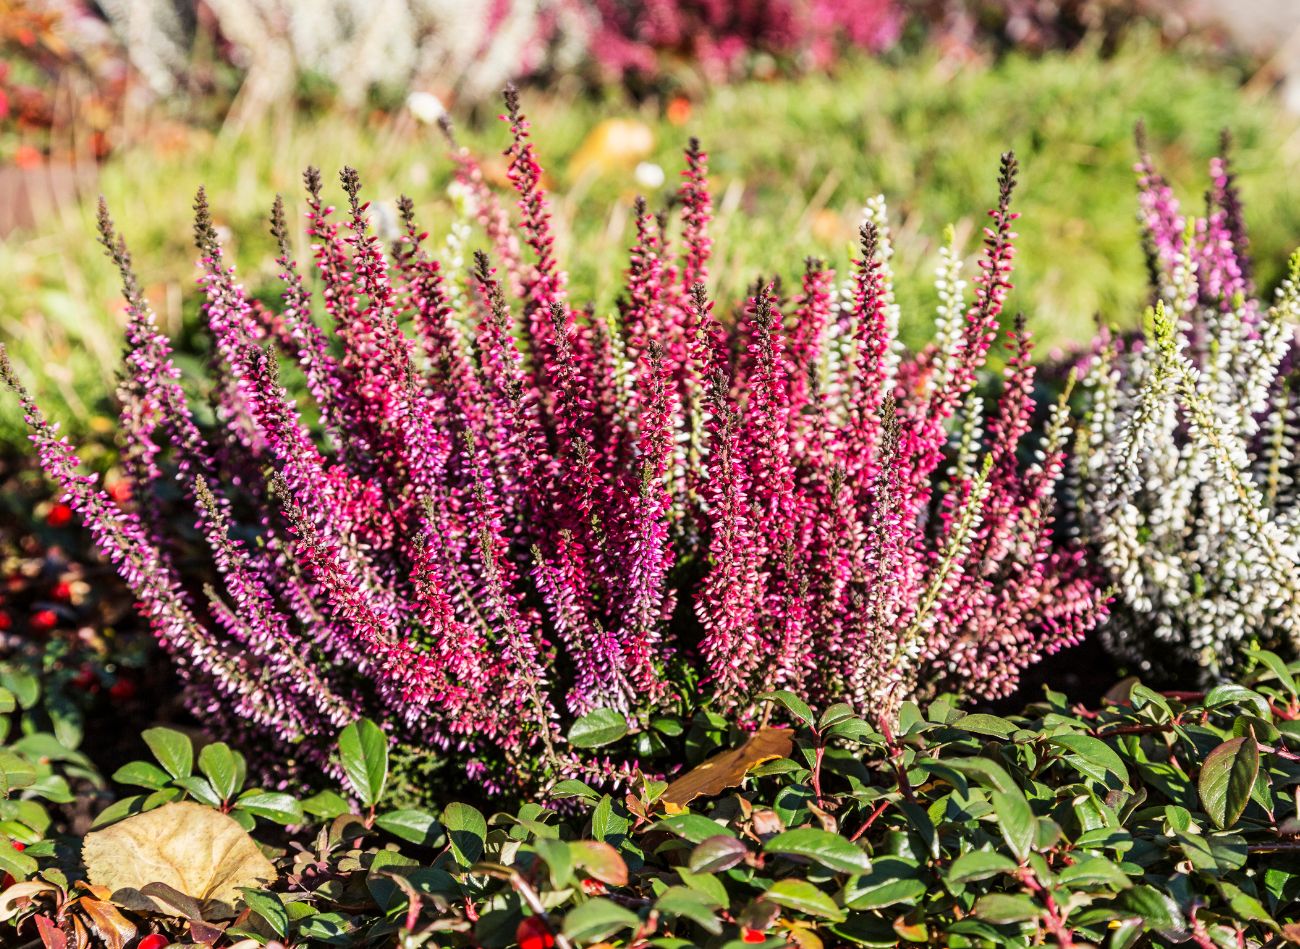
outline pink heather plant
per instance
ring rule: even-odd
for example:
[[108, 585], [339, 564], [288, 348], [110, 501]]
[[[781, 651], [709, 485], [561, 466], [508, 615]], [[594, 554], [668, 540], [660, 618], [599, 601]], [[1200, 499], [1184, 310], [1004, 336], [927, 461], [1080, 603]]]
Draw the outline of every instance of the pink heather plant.
[[[808, 260], [797, 294], [764, 280], [724, 323], [707, 291], [711, 250], [707, 155], [692, 142], [679, 194], [680, 230], [639, 202], [624, 295], [616, 314], [574, 309], [553, 246], [549, 208], [526, 119], [512, 91], [507, 96], [518, 225], [489, 189], [470, 153], [457, 149], [457, 171], [491, 249], [452, 280], [426, 247], [409, 199], [400, 203], [405, 232], [389, 255], [372, 232], [356, 171], [341, 174], [347, 205], [341, 216], [325, 203], [319, 173], [308, 170], [306, 215], [320, 297], [292, 258], [283, 202], [271, 214], [284, 295], [278, 312], [251, 301], [223, 253], [202, 191], [195, 206], [215, 424], [204, 425], [186, 400], [169, 343], [160, 335], [106, 211], [99, 216], [102, 239], [122, 273], [130, 317], [121, 417], [122, 456], [135, 502], [122, 508], [98, 488], [4, 365], [4, 380], [19, 393], [43, 464], [128, 581], [204, 719], [310, 764], [322, 762], [340, 723], [362, 714], [380, 718], [412, 745], [449, 750], [488, 784], [539, 772], [609, 779], [630, 773], [619, 764], [582, 757], [563, 740], [565, 722], [596, 709], [616, 709], [641, 729], [653, 710], [701, 701], [744, 711], [757, 691], [785, 687], [821, 700], [848, 699], [884, 719], [911, 693], [949, 688], [980, 697], [1006, 695], [1025, 666], [1078, 639], [1105, 611], [1075, 552], [1052, 547], [1052, 501], [1070, 428], [1059, 406], [1031, 463], [1022, 463], [1032, 411], [1031, 341], [1017, 320], [1000, 396], [987, 414], [976, 389], [1011, 284], [1015, 159], [1005, 155], [973, 299], [968, 302], [951, 236], [940, 264], [938, 342], [914, 357], [899, 346], [884, 202], [870, 203], [852, 278], [844, 288], [821, 262]], [[193, 557], [162, 499], [179, 492], [212, 560], [207, 587], [194, 580]], [[301, 379], [290, 392], [278, 375], [284, 359]]]

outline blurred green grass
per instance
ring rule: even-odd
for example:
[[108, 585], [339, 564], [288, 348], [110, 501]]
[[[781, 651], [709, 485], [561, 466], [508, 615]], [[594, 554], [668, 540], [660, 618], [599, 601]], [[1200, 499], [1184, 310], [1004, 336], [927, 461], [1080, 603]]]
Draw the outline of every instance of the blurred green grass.
[[[992, 65], [956, 65], [925, 54], [847, 64], [834, 74], [787, 82], [752, 82], [718, 89], [679, 126], [664, 121], [655, 106], [634, 106], [613, 92], [599, 99], [562, 89], [525, 94], [525, 103], [554, 195], [560, 247], [577, 299], [611, 303], [624, 265], [635, 183], [630, 170], [573, 176], [571, 161], [596, 123], [611, 117], [639, 119], [655, 133], [652, 160], [667, 172], [660, 202], [674, 185], [687, 136], [698, 135], [710, 152], [717, 206], [715, 286], [720, 295], [736, 294], [759, 273], [795, 278], [810, 253], [846, 268], [862, 203], [879, 192], [891, 203], [904, 336], [914, 345], [928, 338], [934, 301], [929, 288], [943, 226], [954, 222], [969, 254], [976, 252], [984, 210], [995, 197], [998, 153], [1014, 147], [1021, 161], [1019, 257], [1012, 307], [1025, 310], [1043, 348], [1067, 345], [1090, 337], [1095, 313], [1115, 322], [1134, 323], [1143, 302], [1145, 275], [1135, 221], [1132, 128], [1142, 118], [1162, 166], [1191, 204], [1198, 205], [1221, 127], [1231, 128], [1261, 284], [1272, 285], [1300, 232], [1300, 144], [1296, 122], [1268, 97], [1247, 95], [1237, 69], [1191, 52], [1168, 52], [1139, 35], [1105, 59], [1089, 48], [1032, 58], [1013, 54]], [[381, 123], [336, 117], [283, 116], [264, 127], [242, 135], [154, 134], [117, 151], [102, 169], [99, 184], [132, 248], [141, 278], [172, 335], [192, 334], [197, 299], [189, 221], [193, 191], [204, 183], [246, 284], [254, 290], [276, 286], [265, 219], [275, 192], [284, 192], [297, 211], [301, 170], [311, 163], [331, 172], [348, 163], [360, 168], [368, 197], [382, 203], [406, 192], [416, 199], [423, 225], [440, 239], [451, 221], [445, 190], [452, 168], [439, 132], [409, 120]], [[95, 243], [93, 201], [65, 208], [35, 230], [0, 241], [0, 334], [44, 406], [74, 434], [107, 429], [107, 399], [118, 364], [122, 318], [113, 271]], [[490, 117], [459, 132], [480, 155], [498, 155], [507, 138], [502, 124]], [[21, 428], [11, 399], [0, 401], [0, 442], [12, 442]]]

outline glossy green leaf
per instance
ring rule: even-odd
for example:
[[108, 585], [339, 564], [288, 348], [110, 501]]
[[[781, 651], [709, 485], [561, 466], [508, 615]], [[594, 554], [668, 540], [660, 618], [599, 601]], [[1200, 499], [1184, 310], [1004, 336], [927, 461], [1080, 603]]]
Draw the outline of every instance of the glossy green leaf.
[[799, 721], [812, 728], [815, 720], [811, 709], [805, 702], [791, 691], [782, 689], [760, 694], [755, 697], [756, 701], [772, 701], [784, 707]]
[[199, 769], [207, 777], [213, 788], [223, 801], [231, 798], [240, 790], [239, 769], [235, 754], [225, 742], [216, 742], [203, 747], [199, 754]]
[[422, 810], [414, 809], [403, 809], [380, 814], [375, 817], [375, 825], [393, 835], [410, 842], [426, 846], [434, 846], [442, 836], [440, 824], [432, 815]]
[[640, 918], [629, 910], [607, 899], [597, 898], [581, 904], [567, 914], [564, 921], [563, 932], [570, 939], [583, 944], [603, 940], [616, 933], [639, 926]]
[[237, 807], [261, 818], [283, 825], [304, 823], [305, 817], [302, 806], [293, 796], [283, 793], [251, 790], [239, 796], [237, 800]]
[[164, 786], [169, 782], [170, 776], [160, 768], [152, 763], [140, 761], [133, 761], [119, 768], [112, 776], [114, 781], [121, 784], [143, 787], [155, 790]]
[[598, 708], [582, 716], [571, 727], [567, 735], [568, 742], [578, 748], [589, 749], [601, 747], [617, 741], [628, 733], [628, 722], [626, 716], [615, 710], [607, 708]]
[[829, 895], [811, 883], [795, 878], [786, 878], [775, 883], [763, 894], [762, 899], [780, 906], [819, 917], [838, 920], [844, 918], [844, 912]]
[[289, 916], [284, 904], [279, 895], [270, 891], [248, 888], [241, 888], [244, 903], [264, 920], [276, 935], [282, 938], [287, 936], [289, 924]]
[[1004, 873], [1013, 873], [1017, 868], [1017, 863], [1003, 854], [993, 851], [971, 851], [957, 857], [948, 870], [946, 878], [950, 884], [961, 884], [978, 881]]
[[486, 821], [481, 813], [471, 805], [460, 803], [452, 803], [445, 808], [442, 817], [442, 823], [447, 832], [454, 859], [462, 866], [467, 867], [477, 862], [481, 857], [485, 846], [487, 831]]
[[159, 727], [145, 730], [141, 736], [164, 769], [174, 778], [188, 777], [192, 773], [193, 761], [193, 747], [190, 739], [187, 735], [172, 729]]
[[348, 725], [340, 734], [338, 742], [341, 762], [349, 783], [365, 807], [374, 807], [382, 797], [388, 777], [388, 739], [378, 725], [368, 719], [362, 718]]
[[1228, 740], [1210, 752], [1202, 764], [1197, 785], [1202, 807], [1218, 827], [1227, 828], [1235, 824], [1248, 803], [1259, 766], [1258, 744], [1253, 737], [1245, 736]]
[[816, 862], [829, 869], [837, 872], [862, 874], [870, 872], [871, 862], [866, 852], [840, 835], [816, 828], [797, 828], [780, 833], [769, 839], [763, 846], [764, 853], [797, 856]]
[[1021, 894], [991, 893], [980, 897], [976, 903], [973, 912], [980, 919], [996, 924], [1003, 924], [1032, 921], [1038, 918], [1043, 911], [1030, 897]]

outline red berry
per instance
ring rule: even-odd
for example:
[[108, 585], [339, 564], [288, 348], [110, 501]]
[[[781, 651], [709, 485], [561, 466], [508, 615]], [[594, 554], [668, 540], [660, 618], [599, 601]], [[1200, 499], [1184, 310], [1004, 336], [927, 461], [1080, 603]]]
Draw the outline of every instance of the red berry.
[[108, 492], [115, 502], [123, 504], [129, 501], [131, 497], [131, 487], [129, 482], [125, 479], [119, 479], [108, 487]]
[[61, 581], [53, 587], [52, 596], [56, 599], [66, 601], [70, 600], [72, 596], [72, 589], [71, 584], [67, 581]]
[[12, 840], [11, 844], [13, 848], [18, 851], [23, 851], [27, 848], [25, 844], [16, 840]]
[[4, 611], [0, 611], [0, 631], [4, 631], [10, 629], [12, 625], [12, 620], [9, 614]]
[[162, 949], [169, 944], [168, 938], [160, 934], [150, 934], [142, 938], [137, 944], [136, 949]]
[[30, 623], [31, 628], [36, 631], [48, 631], [53, 629], [58, 623], [58, 615], [52, 610], [47, 609], [38, 611], [32, 615]]
[[73, 511], [68, 505], [61, 503], [57, 503], [51, 507], [46, 516], [46, 521], [49, 526], [56, 528], [60, 528], [68, 525], [73, 520]]
[[555, 938], [547, 926], [541, 918], [534, 916], [523, 919], [517, 927], [516, 936], [520, 949], [551, 949], [555, 944]]
[[136, 686], [134, 682], [128, 679], [119, 678], [110, 688], [108, 693], [111, 698], [118, 701], [128, 701], [136, 695]]
[[90, 689], [96, 682], [96, 676], [93, 668], [88, 662], [80, 667], [77, 674], [71, 680], [71, 684], [77, 688], [83, 690]]
[[749, 944], [760, 944], [766, 942], [766, 937], [762, 931], [753, 928], [745, 927], [742, 931], [742, 942]]
[[591, 878], [585, 878], [580, 882], [584, 893], [589, 896], [597, 896], [602, 895], [608, 892], [606, 885], [601, 881]]

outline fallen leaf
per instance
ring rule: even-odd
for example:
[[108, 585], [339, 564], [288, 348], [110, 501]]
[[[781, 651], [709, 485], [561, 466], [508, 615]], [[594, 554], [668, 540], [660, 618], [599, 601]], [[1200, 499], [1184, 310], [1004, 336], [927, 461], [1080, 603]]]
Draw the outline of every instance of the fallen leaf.
[[762, 728], [756, 732], [740, 747], [711, 757], [672, 782], [659, 800], [666, 805], [685, 805], [702, 796], [714, 796], [729, 788], [738, 786], [749, 770], [765, 762], [788, 756], [793, 748], [792, 731], [785, 728]]
[[88, 897], [84, 897], [76, 901], [76, 906], [88, 919], [90, 928], [107, 949], [123, 949], [136, 935], [136, 926], [127, 920], [113, 904]]
[[142, 899], [153, 912], [169, 913], [167, 908], [143, 891], [151, 884], [162, 883], [199, 902], [207, 919], [231, 916], [241, 887], [261, 887], [275, 880], [276, 871], [253, 840], [234, 819], [208, 807], [190, 802], [179, 802], [130, 817], [107, 828], [87, 835], [83, 847], [83, 858], [91, 884], [107, 887], [114, 895], [114, 901], [133, 910]]
[[0, 893], [0, 922], [6, 921], [14, 917], [23, 907], [26, 901], [34, 899], [42, 892], [56, 892], [57, 888], [51, 884], [38, 880], [32, 880], [13, 884]]

